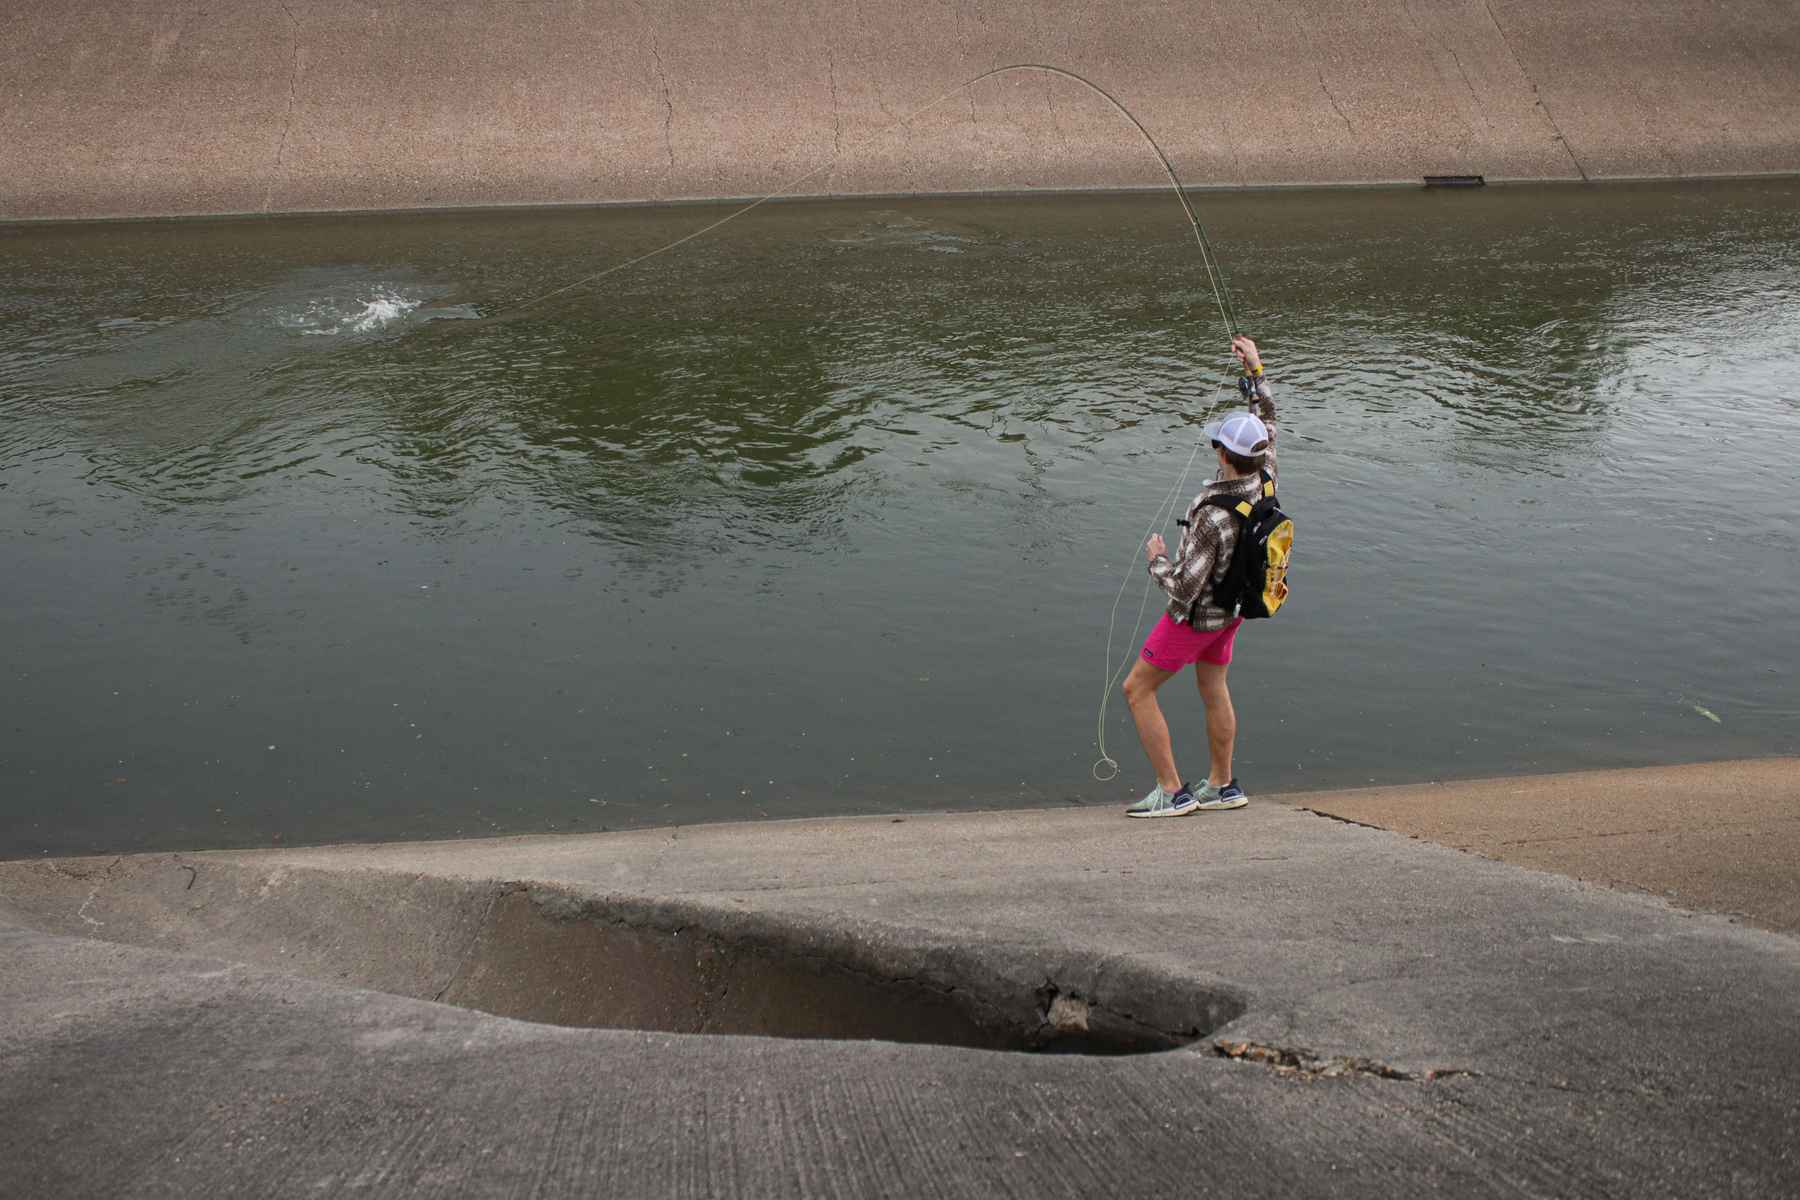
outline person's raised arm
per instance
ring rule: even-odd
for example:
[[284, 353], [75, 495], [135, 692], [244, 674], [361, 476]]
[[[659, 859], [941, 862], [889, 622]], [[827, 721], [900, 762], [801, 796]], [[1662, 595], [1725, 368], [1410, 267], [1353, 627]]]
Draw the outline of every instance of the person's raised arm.
[[1233, 338], [1232, 349], [1250, 383], [1248, 398], [1250, 411], [1272, 429], [1275, 416], [1275, 407], [1265, 375], [1259, 351], [1254, 341], [1246, 335], [1238, 335]]
[[1276, 472], [1274, 462], [1277, 432], [1276, 421], [1276, 406], [1266, 377], [1258, 348], [1253, 340], [1243, 335], [1236, 335], [1232, 341], [1232, 349], [1243, 370], [1246, 383], [1245, 391], [1250, 411], [1262, 421], [1269, 431], [1269, 447], [1264, 465], [1273, 476]]

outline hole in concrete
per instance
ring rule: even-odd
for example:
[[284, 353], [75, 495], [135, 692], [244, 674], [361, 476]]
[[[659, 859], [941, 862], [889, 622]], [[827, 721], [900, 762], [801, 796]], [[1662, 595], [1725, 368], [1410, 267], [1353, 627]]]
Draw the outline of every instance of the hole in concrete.
[[1244, 1004], [1234, 993], [1113, 966], [1103, 988], [1083, 988], [1046, 978], [1027, 985], [973, 953], [939, 950], [920, 954], [748, 917], [714, 926], [674, 922], [668, 912], [627, 910], [546, 889], [521, 887], [498, 896], [457, 974], [437, 999], [499, 1015], [560, 1025], [793, 1038], [870, 1039], [1016, 1051], [1108, 1055], [1163, 1052], [1192, 1043], [1241, 1014]]
[[351, 869], [317, 869], [199, 857], [142, 856], [126, 859], [0, 864], [0, 920], [19, 919], [44, 930], [236, 961], [328, 983], [447, 1003], [512, 1018], [570, 1026], [801, 1038], [870, 1039], [1003, 1050], [1111, 1055], [1169, 1051], [1206, 1037], [1244, 1012], [1243, 996], [1228, 985], [1151, 969], [1128, 959], [1008, 945], [945, 943], [881, 927], [629, 898], [601, 900], [553, 886], [482, 882]]

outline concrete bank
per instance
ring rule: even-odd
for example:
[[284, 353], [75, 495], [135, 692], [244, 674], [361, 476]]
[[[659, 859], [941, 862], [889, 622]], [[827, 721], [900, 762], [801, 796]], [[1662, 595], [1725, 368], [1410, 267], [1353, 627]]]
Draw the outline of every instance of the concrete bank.
[[[1800, 1183], [1791, 1130], [1800, 1113], [1800, 940], [1263, 800], [1244, 811], [1143, 824], [1088, 810], [769, 823], [552, 838], [0, 864], [0, 1157], [18, 1194], [312, 1194], [363, 1187], [387, 1194], [1695, 1196], [1791, 1194]], [[1735, 785], [1788, 814], [1800, 800], [1794, 760], [1738, 764]], [[1670, 782], [1657, 771], [1600, 773], [1566, 781], [1602, 806]], [[1014, 1026], [1069, 1054], [995, 1053], [1021, 1044], [961, 1036]], [[879, 1011], [898, 1024], [885, 1033], [841, 1024]], [[847, 1003], [809, 1006], [808, 977]]]
[[821, 166], [797, 191], [824, 194], [1161, 186], [1161, 170], [1130, 128], [1098, 97], [1068, 81], [1024, 73], [988, 81], [885, 135], [899, 118], [982, 71], [1022, 61], [1062, 65], [1114, 92], [1161, 140], [1186, 183], [1219, 186], [1416, 181], [1425, 174], [1482, 174], [1492, 179], [1563, 179], [1785, 173], [1800, 170], [1800, 7], [1774, 0], [1449, 0], [1293, 0], [1097, 6], [1027, 0], [879, 1], [848, 6], [817, 0], [754, 0], [730, 6], [563, 0], [522, 5], [480, 0], [275, 0], [200, 8], [113, 0], [47, 0], [10, 14], [0, 54], [0, 219], [57, 218], [665, 200], [766, 194]]

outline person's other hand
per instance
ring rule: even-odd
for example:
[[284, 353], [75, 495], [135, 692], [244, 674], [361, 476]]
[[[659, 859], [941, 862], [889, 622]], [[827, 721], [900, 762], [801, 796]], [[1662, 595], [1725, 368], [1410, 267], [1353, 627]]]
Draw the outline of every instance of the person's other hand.
[[1166, 554], [1166, 544], [1161, 534], [1151, 536], [1146, 544], [1146, 550], [1147, 558], [1152, 561], [1158, 557]]

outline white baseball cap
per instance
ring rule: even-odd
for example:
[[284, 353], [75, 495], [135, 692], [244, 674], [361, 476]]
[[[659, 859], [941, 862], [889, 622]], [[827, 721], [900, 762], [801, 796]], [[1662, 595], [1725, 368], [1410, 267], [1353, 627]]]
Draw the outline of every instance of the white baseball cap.
[[1269, 432], [1264, 423], [1252, 413], [1240, 412], [1229, 415], [1207, 429], [1210, 440], [1241, 456], [1254, 457], [1265, 453], [1269, 447]]

